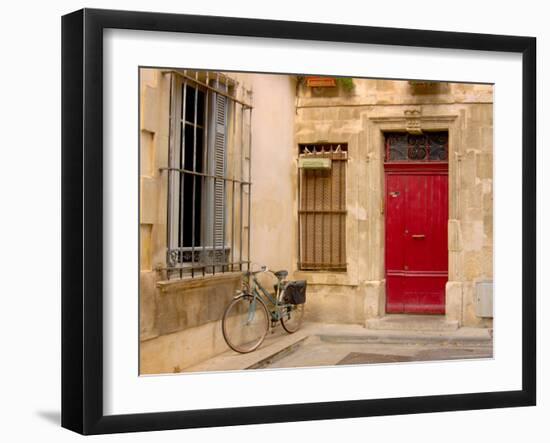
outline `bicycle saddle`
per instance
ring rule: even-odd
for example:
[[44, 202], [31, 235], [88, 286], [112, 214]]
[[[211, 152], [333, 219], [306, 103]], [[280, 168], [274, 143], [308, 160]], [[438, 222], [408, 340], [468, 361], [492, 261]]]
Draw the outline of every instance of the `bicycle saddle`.
[[288, 276], [288, 271], [286, 270], [281, 270], [273, 273], [280, 281]]

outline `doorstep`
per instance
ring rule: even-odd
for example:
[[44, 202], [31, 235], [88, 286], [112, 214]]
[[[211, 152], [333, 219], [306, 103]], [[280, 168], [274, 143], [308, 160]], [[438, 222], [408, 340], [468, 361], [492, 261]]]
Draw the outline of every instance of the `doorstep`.
[[379, 330], [408, 331], [418, 331], [447, 332], [458, 330], [458, 321], [448, 321], [444, 315], [419, 315], [397, 314], [391, 314], [383, 317], [370, 319], [366, 321], [365, 325], [366, 329]]

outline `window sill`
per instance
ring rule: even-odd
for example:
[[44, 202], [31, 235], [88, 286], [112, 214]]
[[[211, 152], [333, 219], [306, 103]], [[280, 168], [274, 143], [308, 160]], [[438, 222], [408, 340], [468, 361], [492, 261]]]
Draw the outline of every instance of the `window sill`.
[[294, 272], [294, 278], [298, 280], [306, 280], [308, 284], [317, 285], [353, 286], [357, 286], [357, 282], [351, 278], [347, 271], [336, 272], [332, 271], [299, 271]]
[[184, 277], [180, 279], [164, 280], [156, 282], [157, 289], [158, 287], [162, 293], [170, 292], [201, 287], [209, 287], [226, 282], [239, 280], [243, 277], [241, 272], [227, 272], [211, 275], [191, 277]]

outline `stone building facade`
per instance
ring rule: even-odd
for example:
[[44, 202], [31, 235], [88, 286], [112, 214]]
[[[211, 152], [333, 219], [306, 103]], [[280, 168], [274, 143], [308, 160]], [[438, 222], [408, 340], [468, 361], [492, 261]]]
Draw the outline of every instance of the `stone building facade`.
[[[445, 178], [443, 207], [444, 227], [437, 228], [446, 239], [442, 243], [445, 269], [436, 271], [442, 297], [439, 315], [449, 324], [459, 326], [492, 327], [492, 314], [486, 306], [492, 304], [493, 222], [493, 94], [491, 85], [437, 83], [360, 79], [330, 82], [319, 87], [300, 76], [142, 69], [140, 75], [140, 167], [140, 370], [141, 374], [176, 372], [227, 350], [219, 325], [225, 307], [240, 284], [241, 271], [250, 262], [264, 264], [273, 269], [288, 269], [290, 278], [308, 280], [307, 321], [330, 323], [350, 323], [371, 326], [373, 321], [388, 316], [388, 246], [388, 203], [405, 196], [396, 191], [388, 198], [388, 174], [392, 166], [388, 153], [389, 134], [415, 135], [419, 141], [427, 134], [444, 134], [446, 153], [425, 170]], [[222, 91], [226, 100], [223, 174], [230, 179], [218, 193], [224, 203], [221, 243], [216, 241], [216, 203], [204, 195], [215, 192], [217, 179], [209, 178], [209, 162], [202, 165], [203, 175], [193, 180], [202, 182], [200, 215], [186, 225], [212, 227], [212, 236], [204, 231], [194, 236], [191, 262], [199, 265], [209, 256], [215, 256], [217, 243], [224, 261], [192, 269], [170, 242], [183, 235], [174, 225], [174, 192], [192, 181], [176, 183], [170, 176], [187, 169], [184, 161], [174, 168], [174, 140], [197, 138], [197, 130], [206, 142], [200, 149], [207, 151], [219, 140], [211, 134], [221, 123], [209, 120], [217, 91]], [[300, 167], [300, 158], [317, 155], [321, 158], [332, 156], [332, 172], [313, 173], [320, 181], [305, 181], [309, 173]], [[191, 126], [186, 115], [178, 139], [175, 118], [182, 107], [178, 94], [199, 112], [201, 99], [210, 110], [201, 109], [204, 116]], [[304, 199], [307, 185], [317, 190], [328, 184], [331, 194], [312, 217]], [[319, 246], [323, 260], [317, 267], [307, 263], [308, 248]], [[333, 195], [335, 168], [343, 168], [338, 183], [341, 201]], [[425, 233], [413, 235], [412, 245], [423, 244]], [[189, 94], [189, 84], [196, 88], [198, 99], [189, 102]], [[337, 259], [329, 240], [338, 246], [341, 264]], [[210, 202], [214, 209], [205, 215]], [[207, 94], [204, 85], [213, 85]], [[178, 248], [189, 256], [188, 248]], [[204, 182], [215, 181], [210, 188]]]

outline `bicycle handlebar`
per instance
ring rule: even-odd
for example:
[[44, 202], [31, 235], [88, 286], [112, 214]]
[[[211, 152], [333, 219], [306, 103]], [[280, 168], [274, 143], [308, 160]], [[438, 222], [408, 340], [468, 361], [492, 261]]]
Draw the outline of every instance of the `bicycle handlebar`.
[[255, 275], [259, 273], [266, 272], [274, 273], [265, 265], [259, 265], [261, 266], [260, 270], [253, 271], [247, 270], [248, 271], [243, 271], [244, 276]]

